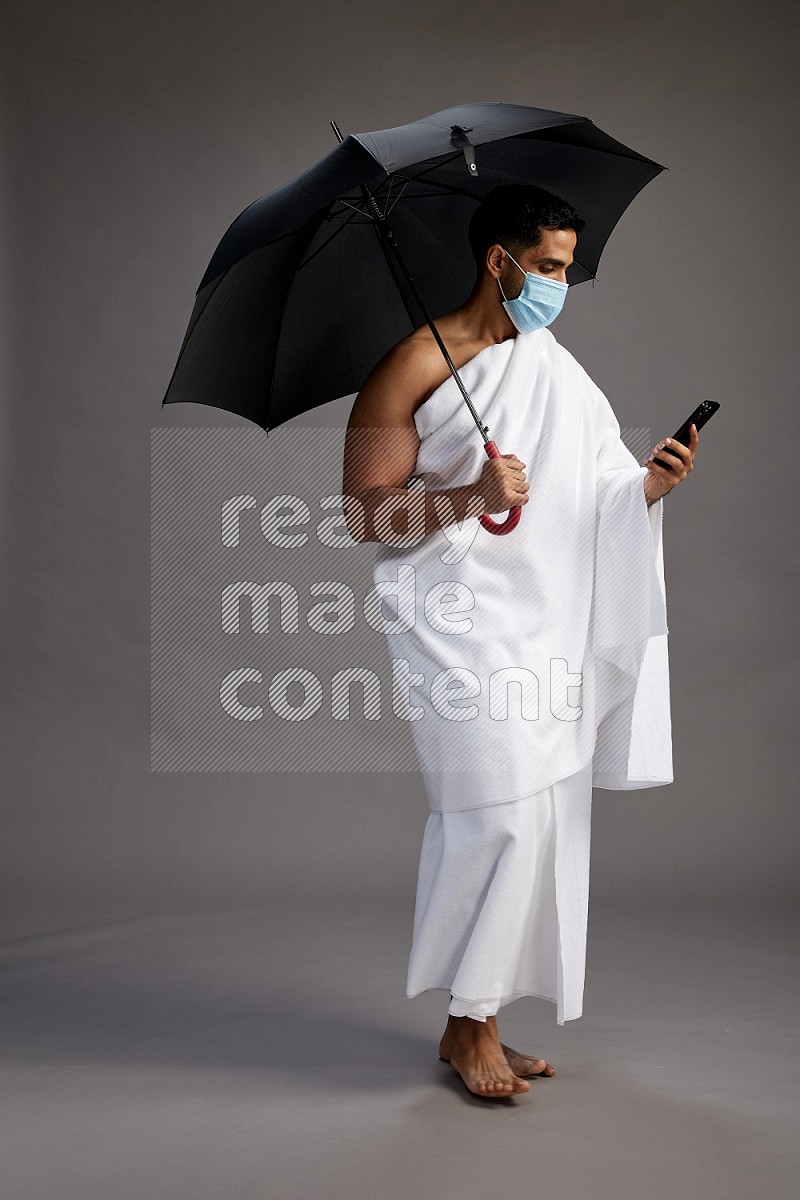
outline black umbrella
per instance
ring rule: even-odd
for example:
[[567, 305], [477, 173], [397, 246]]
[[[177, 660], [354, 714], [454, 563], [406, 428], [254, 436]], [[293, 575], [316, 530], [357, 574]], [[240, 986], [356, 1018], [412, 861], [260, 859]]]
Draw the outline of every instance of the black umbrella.
[[[175, 368], [162, 404], [194, 401], [239, 414], [268, 431], [297, 415], [359, 390], [377, 361], [394, 345], [424, 321], [429, 325], [478, 427], [490, 458], [500, 454], [475, 410], [430, 314], [458, 308], [475, 282], [467, 232], [470, 216], [482, 197], [500, 183], [537, 184], [569, 202], [587, 223], [580, 235], [579, 255], [566, 273], [570, 285], [595, 277], [600, 255], [617, 221], [639, 191], [665, 168], [610, 137], [585, 117], [514, 104], [460, 104], [404, 126], [344, 137], [331, 121], [340, 144], [297, 178], [252, 203], [231, 224], [214, 253], [200, 284]], [[480, 521], [490, 532], [508, 532], [517, 524], [522, 508], [516, 507], [501, 525], [485, 514]]]

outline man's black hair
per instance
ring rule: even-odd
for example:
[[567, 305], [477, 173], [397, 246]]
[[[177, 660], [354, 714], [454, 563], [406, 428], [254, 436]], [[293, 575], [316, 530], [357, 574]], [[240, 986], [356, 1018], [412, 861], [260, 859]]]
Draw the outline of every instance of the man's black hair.
[[585, 222], [565, 200], [535, 185], [505, 184], [496, 187], [486, 195], [474, 211], [469, 224], [469, 241], [478, 269], [482, 267], [487, 249], [495, 243], [500, 243], [516, 257], [526, 249], [536, 245], [541, 241], [541, 230], [571, 229], [578, 233], [585, 227]]

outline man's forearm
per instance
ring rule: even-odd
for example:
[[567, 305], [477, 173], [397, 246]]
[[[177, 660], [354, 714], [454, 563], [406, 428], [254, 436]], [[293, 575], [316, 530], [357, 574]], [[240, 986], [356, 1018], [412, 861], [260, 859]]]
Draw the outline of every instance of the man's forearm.
[[[345, 504], [348, 528], [355, 540], [390, 544], [428, 535], [450, 524], [461, 524], [468, 517], [481, 516], [485, 510], [477, 483], [448, 489], [430, 490], [426, 488], [384, 487], [372, 489], [356, 498], [359, 505], [350, 508]], [[404, 515], [396, 518], [397, 509]]]

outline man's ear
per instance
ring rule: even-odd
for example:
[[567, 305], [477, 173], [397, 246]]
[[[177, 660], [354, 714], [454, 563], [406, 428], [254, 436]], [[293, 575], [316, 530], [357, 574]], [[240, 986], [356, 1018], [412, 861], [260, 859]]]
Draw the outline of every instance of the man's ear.
[[502, 272], [502, 259], [503, 255], [502, 248], [495, 244], [488, 248], [485, 262], [491, 274], [498, 278]]

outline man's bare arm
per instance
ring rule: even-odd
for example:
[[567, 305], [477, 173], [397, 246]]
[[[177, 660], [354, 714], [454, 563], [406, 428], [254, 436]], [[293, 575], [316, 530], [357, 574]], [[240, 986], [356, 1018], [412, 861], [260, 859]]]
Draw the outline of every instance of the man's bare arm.
[[[348, 424], [344, 455], [343, 491], [348, 529], [355, 541], [383, 541], [375, 529], [375, 512], [388, 497], [404, 496], [404, 508], [413, 514], [415, 522], [420, 518], [419, 506], [423, 507], [425, 537], [446, 525], [486, 513], [504, 512], [513, 505], [527, 503], [528, 486], [524, 477], [524, 465], [513, 454], [487, 461], [479, 479], [472, 484], [442, 490], [408, 490], [407, 484], [414, 471], [420, 443], [413, 420], [414, 412], [437, 385], [439, 364], [435, 356], [441, 353], [436, 343], [409, 338], [392, 349], [373, 370], [355, 400]], [[401, 539], [405, 530], [394, 530]]]

